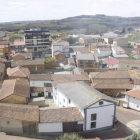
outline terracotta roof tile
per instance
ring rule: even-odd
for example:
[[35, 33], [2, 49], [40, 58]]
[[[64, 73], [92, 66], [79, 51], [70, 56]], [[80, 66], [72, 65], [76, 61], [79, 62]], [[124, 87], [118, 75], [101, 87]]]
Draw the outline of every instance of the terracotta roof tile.
[[108, 71], [104, 72], [100, 72], [98, 73], [92, 72], [89, 74], [91, 77], [92, 78], [101, 78], [101, 79], [105, 78], [109, 79], [107, 78], [131, 78], [127, 71]]
[[108, 58], [102, 61], [109, 65], [114, 65], [119, 63], [119, 62], [116, 58], [112, 57]]
[[54, 108], [44, 109], [40, 109], [40, 123], [47, 123], [51, 122], [49, 123], [62, 122], [70, 122], [83, 121], [84, 119], [80, 112], [78, 108], [74, 107], [65, 107], [63, 108]]
[[30, 86], [28, 80], [15, 79], [13, 80], [4, 80], [0, 94], [0, 100], [1, 100], [13, 94], [21, 96], [28, 98], [30, 97], [30, 91], [29, 93], [30, 89]]
[[25, 105], [21, 105], [17, 104], [19, 105], [14, 104], [0, 103], [0, 117], [10, 118], [13, 119], [25, 121], [38, 122], [39, 120], [39, 108], [37, 106]]
[[44, 92], [44, 88], [40, 87], [30, 87], [30, 92]]
[[30, 80], [47, 80], [51, 81], [52, 77], [52, 75], [50, 74], [30, 74]]
[[12, 61], [11, 64], [12, 67], [21, 66], [34, 65], [44, 65], [44, 59], [36, 59], [34, 60], [24, 60]]
[[120, 63], [124, 64], [122, 63], [127, 64], [140, 64], [140, 60], [136, 60], [126, 59], [125, 60], [121, 59], [120, 58], [119, 63]]
[[17, 67], [13, 68], [7, 68], [7, 75], [11, 77], [25, 77], [25, 78], [29, 76], [30, 72], [28, 68], [20, 67]]
[[129, 96], [131, 96], [135, 98], [140, 99], [140, 87], [138, 87], [134, 89], [124, 93], [125, 94]]
[[91, 86], [96, 89], [133, 89], [133, 84], [112, 84], [108, 83], [110, 84], [104, 83], [97, 83], [99, 84], [95, 83], [92, 83]]

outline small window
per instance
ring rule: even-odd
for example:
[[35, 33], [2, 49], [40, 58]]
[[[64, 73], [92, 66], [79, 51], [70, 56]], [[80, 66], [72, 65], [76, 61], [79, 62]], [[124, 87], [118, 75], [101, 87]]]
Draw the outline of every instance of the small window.
[[96, 128], [96, 122], [91, 122], [91, 128]]
[[10, 121], [7, 121], [7, 124], [10, 124]]
[[101, 101], [100, 100], [99, 105], [103, 105], [103, 101]]
[[69, 103], [70, 105], [71, 101], [69, 98]]
[[86, 60], [86, 64], [90, 63], [88, 62], [90, 61]]
[[129, 65], [126, 66], [129, 67]]
[[97, 120], [96, 119], [96, 114], [91, 114], [91, 121]]
[[63, 102], [65, 102], [65, 99], [63, 99]]

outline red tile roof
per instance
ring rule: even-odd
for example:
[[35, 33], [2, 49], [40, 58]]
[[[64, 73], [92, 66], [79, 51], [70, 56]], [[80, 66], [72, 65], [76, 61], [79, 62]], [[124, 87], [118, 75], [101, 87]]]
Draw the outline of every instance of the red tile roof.
[[30, 72], [28, 68], [20, 67], [17, 67], [13, 68], [7, 68], [7, 75], [11, 77], [25, 77], [25, 78], [29, 76]]
[[109, 58], [108, 58], [104, 60], [103, 60], [106, 64], [111, 65], [115, 65], [119, 63], [119, 62], [116, 58], [112, 57], [111, 57]]
[[133, 84], [112, 84], [108, 83], [110, 84], [106, 83], [97, 83], [99, 84], [95, 83], [92, 83], [91, 86], [96, 89], [133, 89]]
[[40, 109], [40, 122], [43, 123], [47, 123], [51, 122], [49, 123], [62, 122], [72, 122], [83, 121], [84, 119], [80, 112], [78, 108], [74, 107], [65, 107], [63, 108], [44, 108]]
[[124, 93], [125, 94], [129, 96], [131, 96], [135, 98], [140, 99], [140, 87], [137, 87], [137, 88]]

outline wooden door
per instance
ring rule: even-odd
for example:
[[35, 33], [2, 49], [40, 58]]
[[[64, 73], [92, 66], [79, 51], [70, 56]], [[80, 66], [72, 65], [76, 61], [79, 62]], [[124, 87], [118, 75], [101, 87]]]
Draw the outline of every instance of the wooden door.
[[63, 125], [63, 132], [65, 133], [72, 132], [76, 132], [77, 122], [64, 122]]

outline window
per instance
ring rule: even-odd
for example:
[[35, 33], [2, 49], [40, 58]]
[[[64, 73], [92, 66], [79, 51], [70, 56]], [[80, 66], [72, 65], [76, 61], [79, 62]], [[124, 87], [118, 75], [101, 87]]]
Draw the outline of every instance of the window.
[[99, 105], [103, 105], [103, 101], [101, 101], [100, 100]]
[[91, 122], [91, 128], [96, 128], [96, 122]]
[[126, 66], [129, 67], [129, 65]]
[[90, 61], [86, 60], [86, 64], [90, 63], [88, 62]]
[[70, 105], [71, 101], [69, 98], [69, 103]]
[[63, 102], [65, 102], [65, 99], [63, 99]]
[[83, 65], [83, 61], [81, 59], [80, 61], [80, 65]]
[[35, 70], [35, 67], [32, 67], [32, 70]]
[[10, 124], [10, 121], [7, 121], [7, 124]]
[[52, 87], [52, 84], [50, 83], [44, 83], [44, 86], [47, 87]]
[[91, 114], [91, 121], [97, 120], [96, 119], [96, 114]]

